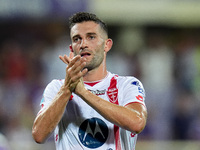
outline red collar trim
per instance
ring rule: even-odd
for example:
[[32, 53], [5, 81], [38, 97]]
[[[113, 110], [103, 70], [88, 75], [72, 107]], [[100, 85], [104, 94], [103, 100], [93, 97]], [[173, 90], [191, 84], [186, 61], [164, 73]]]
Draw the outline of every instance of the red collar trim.
[[84, 84], [86, 84], [92, 87], [93, 86], [102, 81], [109, 76], [110, 73], [108, 71], [107, 74], [105, 78], [101, 80], [92, 82], [89, 82], [85, 81]]
[[95, 82], [83, 82], [86, 84], [90, 86], [93, 86], [100, 82], [101, 81], [97, 81]]

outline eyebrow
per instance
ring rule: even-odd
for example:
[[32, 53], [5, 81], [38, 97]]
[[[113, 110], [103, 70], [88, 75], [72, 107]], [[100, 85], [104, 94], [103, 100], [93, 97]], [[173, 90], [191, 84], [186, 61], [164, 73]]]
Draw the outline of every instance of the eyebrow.
[[71, 38], [73, 39], [81, 36], [78, 34], [76, 35], [75, 35]]
[[[90, 32], [85, 35], [96, 35], [98, 34], [94, 32]], [[73, 39], [81, 36], [79, 35], [81, 34], [76, 34], [78, 35], [75, 35], [71, 38]]]
[[87, 35], [97, 35], [97, 33], [93, 32], [89, 33], [91, 32], [87, 33]]

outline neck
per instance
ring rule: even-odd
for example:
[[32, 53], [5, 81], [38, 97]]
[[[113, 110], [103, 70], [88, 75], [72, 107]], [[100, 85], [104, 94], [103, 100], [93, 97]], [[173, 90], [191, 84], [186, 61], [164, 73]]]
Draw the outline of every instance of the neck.
[[99, 67], [94, 69], [90, 71], [83, 77], [83, 81], [87, 81], [91, 82], [92, 81], [96, 81], [104, 79], [107, 75], [108, 73], [106, 68], [105, 63], [102, 63]]

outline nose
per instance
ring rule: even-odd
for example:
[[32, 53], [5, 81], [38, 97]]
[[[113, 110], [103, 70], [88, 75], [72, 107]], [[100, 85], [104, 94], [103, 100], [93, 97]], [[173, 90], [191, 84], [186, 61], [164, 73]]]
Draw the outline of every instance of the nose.
[[80, 46], [80, 50], [81, 48], [82, 50], [86, 48], [88, 48], [88, 44], [86, 39], [82, 39]]

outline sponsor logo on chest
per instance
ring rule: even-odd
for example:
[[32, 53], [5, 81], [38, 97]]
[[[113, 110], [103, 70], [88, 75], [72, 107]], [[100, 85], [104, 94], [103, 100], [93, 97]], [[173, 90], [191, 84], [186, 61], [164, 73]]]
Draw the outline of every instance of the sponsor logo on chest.
[[92, 90], [88, 89], [89, 91], [98, 96], [99, 95], [104, 95], [106, 93], [106, 89], [102, 90]]

